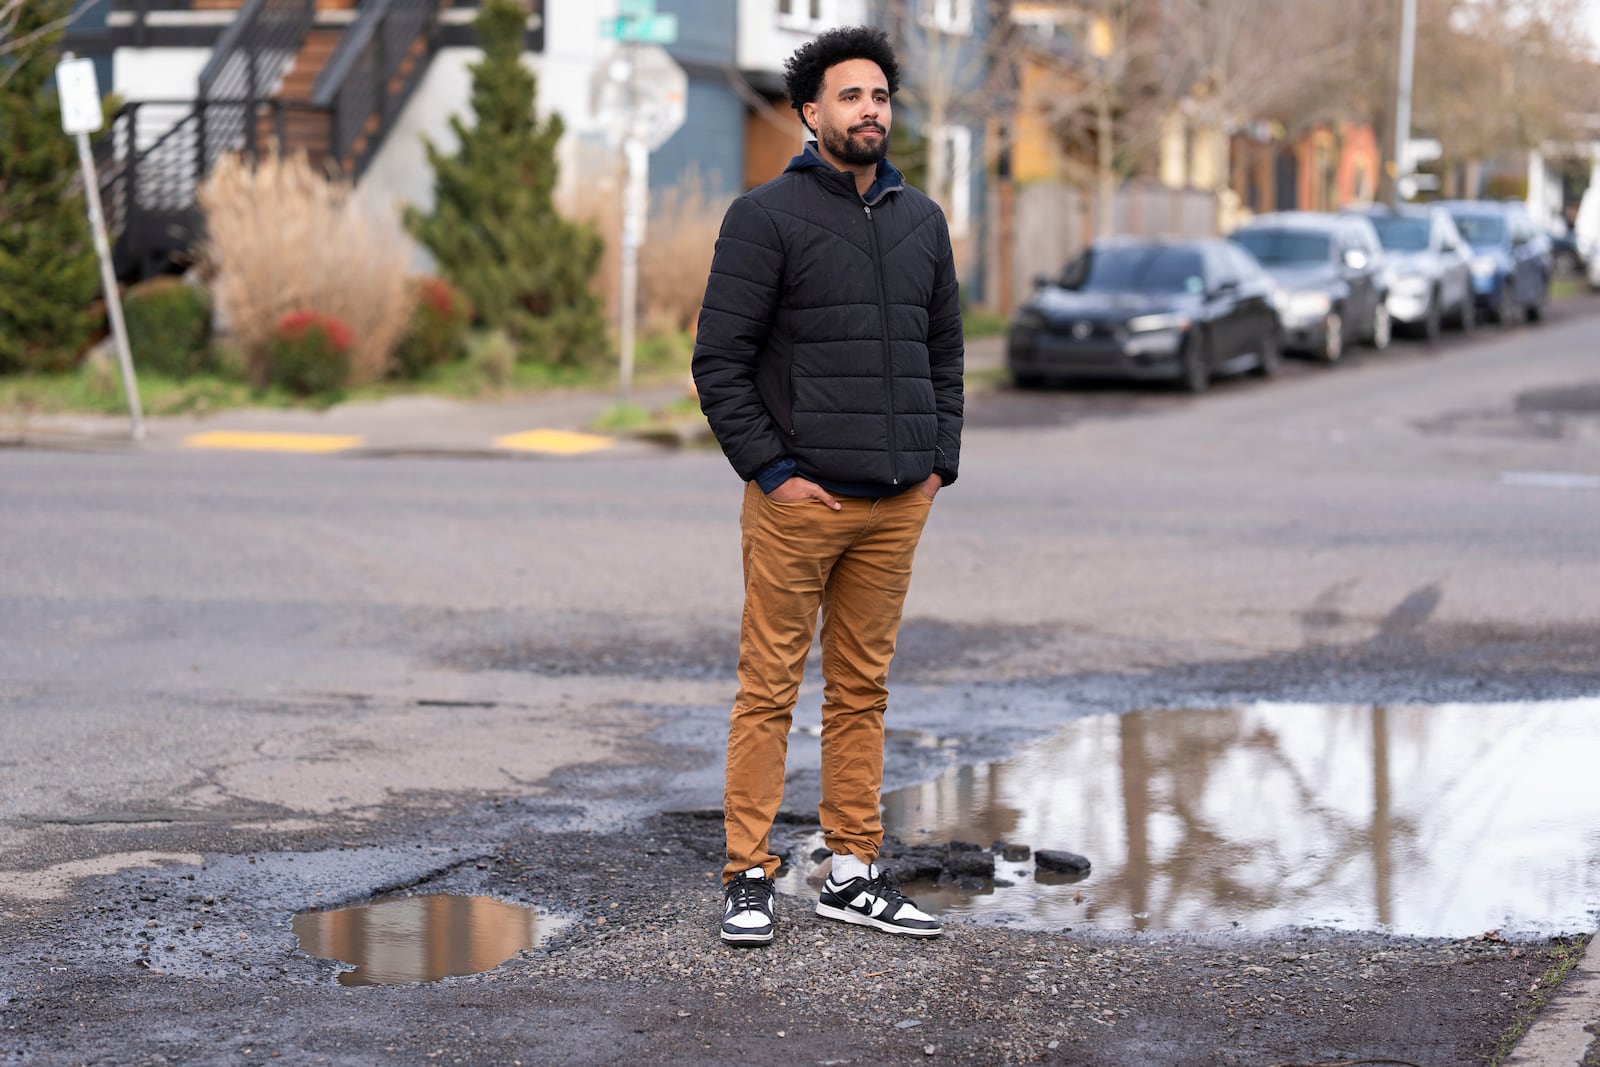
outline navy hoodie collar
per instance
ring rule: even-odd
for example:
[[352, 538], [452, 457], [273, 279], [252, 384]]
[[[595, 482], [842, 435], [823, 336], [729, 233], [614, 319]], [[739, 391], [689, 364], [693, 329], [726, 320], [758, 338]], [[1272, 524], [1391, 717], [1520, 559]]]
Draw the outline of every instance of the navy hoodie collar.
[[[885, 159], [878, 163], [875, 181], [862, 197], [863, 201], [870, 206], [876, 206], [887, 194], [905, 189], [905, 179], [900, 171]], [[785, 173], [819, 168], [834, 174], [845, 174], [850, 178], [852, 190], [855, 176], [838, 170], [820, 156], [815, 140], [807, 141], [801, 153], [793, 157], [785, 169]]]

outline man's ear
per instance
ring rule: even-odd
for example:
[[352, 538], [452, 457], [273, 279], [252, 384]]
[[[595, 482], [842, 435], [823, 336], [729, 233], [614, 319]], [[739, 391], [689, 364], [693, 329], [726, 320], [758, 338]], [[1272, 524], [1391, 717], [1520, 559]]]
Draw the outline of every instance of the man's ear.
[[808, 101], [802, 104], [800, 114], [803, 123], [813, 135], [817, 132], [816, 119], [818, 108], [815, 102]]

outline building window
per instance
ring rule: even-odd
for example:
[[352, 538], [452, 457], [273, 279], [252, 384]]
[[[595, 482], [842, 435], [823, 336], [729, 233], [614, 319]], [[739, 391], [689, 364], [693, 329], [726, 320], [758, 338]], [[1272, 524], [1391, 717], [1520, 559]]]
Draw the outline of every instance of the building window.
[[830, 22], [832, 0], [777, 0], [778, 9], [777, 13], [779, 25], [789, 28], [808, 30], [820, 29]]
[[948, 125], [929, 130], [929, 167], [931, 191], [944, 199], [951, 236], [958, 239], [968, 236], [971, 222], [972, 188], [972, 132], [968, 127]]
[[918, 0], [921, 21], [924, 25], [943, 33], [955, 35], [968, 35], [972, 30], [972, 0]]

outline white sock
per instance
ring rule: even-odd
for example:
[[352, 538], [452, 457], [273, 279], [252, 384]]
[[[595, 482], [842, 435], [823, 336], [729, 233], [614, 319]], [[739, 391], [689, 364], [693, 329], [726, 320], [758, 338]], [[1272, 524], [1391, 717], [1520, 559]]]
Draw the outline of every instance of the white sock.
[[844, 884], [858, 877], [870, 879], [875, 876], [874, 866], [850, 853], [834, 853], [832, 860], [831, 877], [836, 884]]

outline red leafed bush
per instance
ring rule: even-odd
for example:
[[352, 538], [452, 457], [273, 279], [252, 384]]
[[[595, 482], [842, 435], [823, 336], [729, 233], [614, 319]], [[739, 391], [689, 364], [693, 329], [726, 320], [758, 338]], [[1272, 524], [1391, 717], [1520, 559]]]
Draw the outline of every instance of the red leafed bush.
[[473, 317], [471, 301], [465, 294], [443, 279], [429, 276], [417, 279], [412, 288], [412, 309], [407, 331], [394, 351], [390, 369], [391, 375], [398, 378], [415, 379], [423, 377], [430, 368], [456, 360], [464, 354], [467, 333]]
[[337, 317], [316, 311], [296, 310], [282, 315], [273, 329], [265, 369], [267, 378], [258, 385], [277, 385], [297, 395], [336, 394], [348, 384], [351, 368], [351, 355], [355, 340], [351, 329]]

